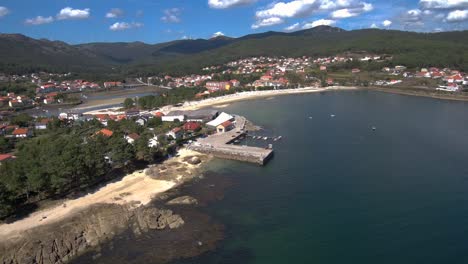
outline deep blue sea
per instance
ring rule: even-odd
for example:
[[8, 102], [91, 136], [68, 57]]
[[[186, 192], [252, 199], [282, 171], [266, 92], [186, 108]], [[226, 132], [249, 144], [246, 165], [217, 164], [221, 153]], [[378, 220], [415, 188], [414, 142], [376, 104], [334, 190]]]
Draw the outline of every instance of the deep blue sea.
[[[264, 129], [255, 133], [264, 136], [283, 136], [279, 141], [248, 140], [241, 144], [274, 145], [275, 157], [265, 166], [216, 159], [209, 164], [209, 169], [215, 172], [217, 179], [232, 183], [224, 191], [224, 197], [200, 209], [224, 225], [225, 236], [215, 249], [194, 258], [178, 260], [176, 264], [201, 263], [207, 264], [222, 263], [267, 264], [302, 263], [333, 264], [353, 263], [364, 264], [427, 264], [468, 263], [468, 103], [366, 91], [345, 91], [286, 96], [238, 102], [221, 109], [226, 112], [243, 115]], [[128, 262], [131, 258], [136, 263], [143, 263], [139, 258], [160, 245], [148, 236], [137, 239], [148, 248], [137, 251], [127, 245], [138, 243], [130, 238], [120, 243], [116, 240], [112, 248], [96, 259], [96, 263], [109, 259], [108, 263]], [[193, 236], [193, 243], [200, 238], [199, 234]], [[154, 263], [145, 257], [145, 263]], [[112, 260], [105, 256], [117, 256]]]
[[281, 141], [256, 143], [262, 145], [273, 142], [275, 157], [264, 167], [237, 162], [213, 161], [212, 169], [233, 180], [234, 186], [228, 189], [223, 200], [213, 203], [209, 208], [210, 214], [226, 225], [226, 237], [216, 251], [178, 263], [247, 263], [251, 264], [298, 263], [358, 263], [362, 264], [443, 263], [468, 263], [468, 103], [366, 91], [355, 91], [287, 96], [236, 103], [221, 110], [245, 116], [265, 129], [257, 134], [283, 137]]

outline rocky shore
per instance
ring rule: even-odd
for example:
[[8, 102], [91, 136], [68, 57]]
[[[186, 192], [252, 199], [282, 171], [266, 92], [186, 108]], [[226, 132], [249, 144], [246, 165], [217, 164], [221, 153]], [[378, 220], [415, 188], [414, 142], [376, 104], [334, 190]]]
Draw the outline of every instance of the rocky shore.
[[83, 211], [78, 212], [73, 216], [58, 224], [44, 226], [28, 231], [26, 235], [0, 243], [0, 247], [1, 263], [7, 264], [32, 263], [43, 264], [64, 263], [70, 260], [74, 257], [113, 238], [117, 234], [123, 232], [129, 228], [134, 234], [139, 235], [150, 230], [156, 230], [173, 229], [178, 228], [184, 224], [184, 221], [179, 214], [174, 214], [171, 210], [154, 208], [140, 207], [136, 209], [123, 205], [107, 204], [93, 206]]
[[[152, 166], [144, 171], [125, 177], [121, 181], [111, 183], [90, 195], [66, 202], [69, 206], [65, 209], [65, 201], [63, 207], [50, 208], [8, 225], [0, 225], [0, 230], [4, 234], [0, 239], [0, 264], [33, 264], [66, 263], [87, 252], [93, 252], [116, 237], [123, 233], [130, 232], [132, 236], [139, 237], [153, 231], [168, 235], [186, 225], [188, 220], [168, 207], [195, 206], [199, 203], [196, 198], [182, 194], [175, 188], [165, 192], [165, 188], [161, 189], [162, 193], [155, 193], [153, 188], [159, 188], [162, 181], [164, 186], [179, 186], [201, 176], [201, 167], [210, 157], [184, 150], [177, 156], [161, 164]], [[37, 217], [47, 213], [50, 218], [40, 218], [39, 223]], [[174, 183], [168, 185], [164, 182]]]

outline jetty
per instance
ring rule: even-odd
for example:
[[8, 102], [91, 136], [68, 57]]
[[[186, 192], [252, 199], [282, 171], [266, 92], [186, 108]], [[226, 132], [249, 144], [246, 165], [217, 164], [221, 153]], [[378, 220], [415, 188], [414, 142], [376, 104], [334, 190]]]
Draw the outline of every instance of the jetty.
[[273, 156], [273, 148], [264, 148], [241, 145], [237, 145], [231, 144], [239, 138], [244, 137], [247, 133], [246, 128], [245, 130], [246, 121], [245, 117], [239, 116], [235, 116], [234, 127], [230, 130], [223, 133], [217, 133], [204, 138], [200, 138], [195, 142], [188, 145], [187, 148], [203, 153], [209, 154], [220, 158], [229, 159], [253, 163], [261, 165], [265, 165], [268, 160]]

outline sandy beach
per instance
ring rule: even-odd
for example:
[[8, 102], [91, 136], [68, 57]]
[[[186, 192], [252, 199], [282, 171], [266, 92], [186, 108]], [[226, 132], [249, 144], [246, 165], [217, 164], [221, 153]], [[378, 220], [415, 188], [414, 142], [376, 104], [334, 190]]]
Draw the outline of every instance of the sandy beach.
[[[219, 108], [227, 106], [231, 103], [238, 101], [262, 98], [269, 98], [281, 95], [286, 95], [321, 92], [328, 91], [353, 90], [359, 89], [355, 87], [334, 86], [324, 88], [314, 87], [310, 87], [290, 89], [255, 91], [250, 91], [240, 92], [233, 94], [196, 101], [187, 101], [182, 106], [178, 107], [171, 105], [162, 107], [156, 112], [162, 112], [166, 114], [171, 111], [178, 110], [196, 110], [207, 107], [213, 106]], [[116, 114], [123, 113], [118, 111], [121, 107], [110, 107], [106, 108], [106, 106], [112, 105], [114, 101], [101, 100], [98, 104], [94, 104], [87, 106], [85, 105], [75, 108], [75, 110], [84, 110], [101, 106], [103, 107], [103, 109], [90, 111], [83, 113], [92, 115], [99, 114]]]
[[[175, 187], [183, 181], [198, 165], [192, 165], [184, 162], [188, 157], [201, 154], [185, 149], [181, 149], [176, 157], [169, 159], [161, 164], [155, 166], [167, 166], [171, 164], [174, 168], [170, 169], [165, 169], [156, 177], [148, 176], [145, 170], [132, 173], [117, 181], [109, 183], [96, 191], [79, 198], [71, 200], [65, 200], [60, 205], [38, 211], [25, 218], [9, 224], [4, 224], [0, 225], [0, 236], [2, 240], [21, 235], [23, 231], [35, 228], [41, 226], [58, 222], [67, 218], [78, 212], [96, 204], [110, 204], [129, 205], [135, 208], [147, 204], [157, 195]], [[163, 180], [153, 178], [165, 178]]]
[[185, 102], [182, 107], [167, 106], [160, 109], [165, 113], [175, 110], [197, 110], [201, 108], [213, 106], [220, 106], [221, 108], [230, 104], [237, 101], [249, 100], [268, 97], [266, 98], [282, 95], [287, 95], [308, 93], [312, 93], [328, 91], [351, 90], [355, 90], [358, 88], [354, 87], [335, 86], [331, 87], [322, 88], [318, 87], [310, 87], [291, 89], [272, 90], [258, 91], [247, 91], [213, 98], [209, 98], [204, 100], [198, 101], [193, 101]]

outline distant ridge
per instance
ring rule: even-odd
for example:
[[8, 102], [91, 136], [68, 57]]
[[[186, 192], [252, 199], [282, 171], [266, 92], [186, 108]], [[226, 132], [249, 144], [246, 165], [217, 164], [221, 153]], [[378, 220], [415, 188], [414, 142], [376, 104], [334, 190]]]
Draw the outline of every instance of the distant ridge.
[[254, 56], [323, 56], [332, 55], [342, 52], [364, 51], [394, 55], [394, 62], [415, 66], [422, 65], [453, 66], [468, 72], [468, 31], [459, 31], [435, 33], [420, 33], [391, 30], [369, 29], [347, 31], [338, 27], [326, 26], [320, 26], [312, 28], [291, 32], [280, 32], [270, 31], [247, 35], [237, 38], [219, 36], [208, 39], [196, 39], [178, 40], [155, 44], [149, 44], [141, 42], [91, 43], [72, 45], [59, 41], [52, 41], [45, 39], [35, 39], [19, 34], [0, 34], [0, 71], [13, 72], [24, 72], [41, 70], [86, 72], [99, 73], [114, 72], [118, 69], [133, 69], [132, 72], [145, 72], [149, 74], [157, 72], [197, 72], [204, 66], [223, 63], [233, 59]]

